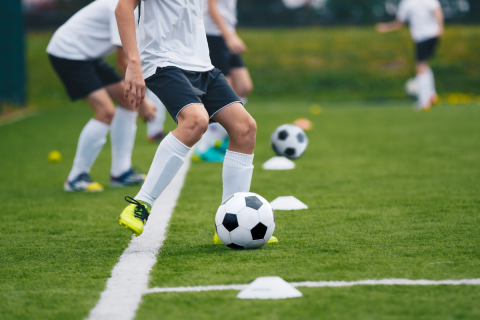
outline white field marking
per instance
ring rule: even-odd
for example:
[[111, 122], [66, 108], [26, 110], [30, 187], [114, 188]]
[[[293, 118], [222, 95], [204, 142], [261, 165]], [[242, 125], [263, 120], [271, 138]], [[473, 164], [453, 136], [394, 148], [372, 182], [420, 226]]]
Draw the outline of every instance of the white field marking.
[[454, 263], [450, 261], [445, 261], [443, 262], [436, 262], [426, 264], [428, 265], [439, 264], [450, 263]]
[[97, 305], [92, 309], [87, 319], [92, 320], [130, 320], [134, 318], [142, 296], [148, 288], [148, 280], [151, 269], [157, 260], [157, 255], [162, 244], [165, 238], [165, 231], [183, 185], [185, 177], [189, 167], [191, 154], [189, 154], [184, 164], [170, 184], [156, 201], [152, 209], [152, 213], [149, 218], [144, 231], [140, 237], [133, 236], [128, 248], [124, 251], [118, 262], [115, 266]]
[[0, 121], [0, 127], [15, 123], [28, 118], [38, 115], [39, 113], [35, 111], [31, 112], [28, 112], [24, 114], [12, 117], [11, 119]]
[[[291, 285], [295, 287], [346, 287], [360, 285], [368, 285], [372, 286], [377, 285], [413, 285], [418, 286], [441, 285], [480, 285], [480, 279], [447, 280], [421, 280], [399, 279], [384, 279], [380, 280], [363, 280], [346, 282], [348, 281], [327, 281], [309, 282], [311, 281], [303, 282], [290, 282]], [[242, 285], [223, 285], [207, 286], [185, 287], [163, 288], [159, 288], [157, 287], [149, 289], [144, 292], [146, 294], [152, 293], [175, 292], [195, 292], [206, 291], [229, 290], [244, 290], [249, 284], [244, 284]]]

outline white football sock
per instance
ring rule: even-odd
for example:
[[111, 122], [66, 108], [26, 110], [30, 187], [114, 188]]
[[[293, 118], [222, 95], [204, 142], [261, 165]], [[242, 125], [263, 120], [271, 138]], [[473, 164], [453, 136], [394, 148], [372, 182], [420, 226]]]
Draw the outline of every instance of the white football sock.
[[199, 153], [204, 153], [214, 145], [216, 141], [222, 141], [228, 137], [227, 131], [218, 123], [213, 123], [208, 126], [207, 131], [203, 135], [201, 139], [199, 140], [195, 146], [195, 150]]
[[424, 73], [417, 75], [416, 78], [417, 83], [418, 87], [418, 101], [420, 108], [424, 108], [430, 105], [430, 101], [432, 94], [429, 78], [429, 76], [428, 72], [424, 72]]
[[152, 137], [159, 133], [163, 132], [164, 127], [164, 123], [166, 115], [166, 110], [164, 105], [161, 101], [151, 90], [147, 89], [146, 92], [146, 98], [155, 105], [156, 109], [156, 115], [155, 120], [151, 122], [147, 122], [147, 136]]
[[227, 150], [224, 161], [223, 168], [223, 191], [222, 202], [231, 195], [237, 192], [249, 192], [253, 173], [254, 166], [252, 165], [254, 156], [231, 151]]
[[183, 164], [187, 155], [191, 148], [187, 147], [181, 142], [170, 132], [161, 142], [158, 148], [147, 176], [145, 181], [135, 199], [144, 201], [152, 205], [155, 201], [169, 184]]
[[132, 165], [131, 159], [134, 145], [137, 127], [136, 123], [138, 115], [137, 111], [132, 111], [121, 107], [117, 107], [111, 124], [111, 129], [110, 133], [112, 150], [112, 158], [111, 177], [118, 177], [131, 169]]
[[92, 166], [99, 154], [102, 148], [107, 141], [106, 137], [109, 131], [110, 125], [94, 119], [90, 119], [90, 120], [83, 129], [80, 135], [72, 169], [67, 178], [67, 180], [71, 182], [79, 175], [83, 173], [89, 173]]
[[427, 72], [429, 77], [429, 81], [430, 89], [433, 95], [437, 94], [436, 89], [435, 83], [434, 74], [431, 68], [430, 69], [429, 67]]

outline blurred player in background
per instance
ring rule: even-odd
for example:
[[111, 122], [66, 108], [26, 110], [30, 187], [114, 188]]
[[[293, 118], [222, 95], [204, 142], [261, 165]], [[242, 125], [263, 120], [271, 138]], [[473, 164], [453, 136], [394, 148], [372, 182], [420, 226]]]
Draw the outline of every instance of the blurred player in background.
[[[117, 65], [124, 76], [127, 65], [127, 60], [123, 50], [114, 13], [118, 0], [97, 0], [79, 11], [55, 32], [47, 48], [51, 63], [64, 85], [68, 94], [72, 101], [84, 98], [92, 108], [95, 114], [83, 129], [79, 139], [73, 166], [64, 185], [65, 191], [86, 191], [91, 192], [102, 191], [103, 187], [90, 179], [89, 172], [106, 141], [106, 136], [110, 130], [112, 149], [112, 161], [110, 185], [116, 187], [131, 185], [139, 185], [143, 183], [145, 176], [133, 170], [131, 160], [137, 127], [136, 123], [138, 114], [134, 107], [130, 106], [123, 96], [124, 83], [121, 77], [106, 63], [101, 59], [116, 51], [117, 55]], [[149, 95], [155, 105], [146, 100], [140, 107], [141, 116], [150, 121], [154, 119], [156, 108], [161, 116], [163, 106], [156, 96]], [[112, 99], [120, 106], [115, 109]], [[159, 134], [152, 132], [152, 138]]]
[[[212, 63], [216, 68], [220, 69], [235, 92], [245, 105], [247, 101], [247, 97], [253, 87], [252, 81], [248, 70], [244, 65], [240, 55], [245, 52], [247, 48], [236, 32], [237, 16], [237, 0], [204, 0], [204, 24]], [[220, 124], [214, 123], [209, 126], [209, 128], [200, 141], [196, 144], [195, 149], [196, 159], [201, 159], [210, 162], [223, 162], [224, 157], [228, 146], [228, 136], [226, 131]]]
[[444, 35], [444, 15], [440, 4], [438, 0], [402, 0], [399, 4], [396, 20], [388, 23], [381, 23], [377, 24], [376, 28], [378, 32], [383, 33], [399, 30], [408, 22], [413, 40], [416, 44], [416, 74], [417, 72], [416, 81], [418, 88], [418, 110], [429, 111], [432, 104], [436, 103], [438, 99], [435, 87], [434, 75], [429, 66], [428, 61], [434, 54], [438, 41]]

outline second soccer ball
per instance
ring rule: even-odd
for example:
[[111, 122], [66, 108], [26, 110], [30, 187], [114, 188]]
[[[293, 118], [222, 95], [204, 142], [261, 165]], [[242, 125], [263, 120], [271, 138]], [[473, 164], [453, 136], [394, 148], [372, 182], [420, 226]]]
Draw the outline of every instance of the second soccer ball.
[[279, 127], [272, 133], [271, 138], [271, 145], [273, 149], [278, 155], [286, 157], [290, 159], [296, 159], [303, 155], [307, 147], [308, 143], [308, 139], [305, 133], [301, 128], [296, 125], [286, 124]]

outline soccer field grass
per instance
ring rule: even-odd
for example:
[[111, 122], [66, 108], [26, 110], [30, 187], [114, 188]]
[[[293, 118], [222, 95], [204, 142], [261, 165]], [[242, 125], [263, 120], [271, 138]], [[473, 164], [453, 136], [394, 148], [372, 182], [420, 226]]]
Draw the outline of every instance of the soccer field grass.
[[[276, 235], [281, 242], [253, 251], [233, 251], [225, 247], [213, 245], [214, 215], [221, 199], [221, 164], [192, 163], [169, 227], [166, 240], [151, 274], [149, 287], [165, 287], [248, 283], [260, 276], [277, 275], [288, 281], [353, 280], [392, 278], [443, 280], [480, 278], [480, 144], [480, 105], [441, 106], [428, 113], [414, 113], [405, 102], [382, 107], [353, 103], [325, 106], [322, 115], [310, 116], [307, 103], [262, 103], [254, 100], [247, 108], [257, 120], [258, 130], [254, 176], [251, 190], [271, 201], [278, 196], [292, 195], [309, 205], [308, 211], [276, 211]], [[0, 151], [2, 163], [0, 174], [0, 195], [2, 219], [0, 238], [0, 319], [84, 319], [97, 302], [113, 267], [132, 237], [116, 221], [125, 204], [123, 196], [134, 196], [139, 188], [114, 189], [108, 188], [101, 194], [71, 194], [63, 192], [62, 185], [72, 162], [79, 132], [91, 115], [87, 108], [73, 107], [68, 109], [49, 111], [13, 124], [0, 126]], [[479, 319], [479, 286], [373, 286], [358, 286], [349, 288], [300, 288], [303, 298], [273, 301], [236, 300], [236, 291], [192, 293], [157, 293], [144, 295], [136, 319], [246, 319]], [[300, 117], [309, 117], [315, 126], [309, 133], [310, 146], [293, 171], [263, 171], [260, 165], [274, 155], [269, 146], [269, 135], [278, 125], [291, 122]], [[147, 171], [157, 147], [145, 141], [145, 126], [139, 126], [133, 164]], [[107, 143], [92, 171], [92, 176], [107, 186], [111, 152]], [[60, 164], [47, 163], [47, 153], [55, 149], [61, 151], [64, 158]]]

